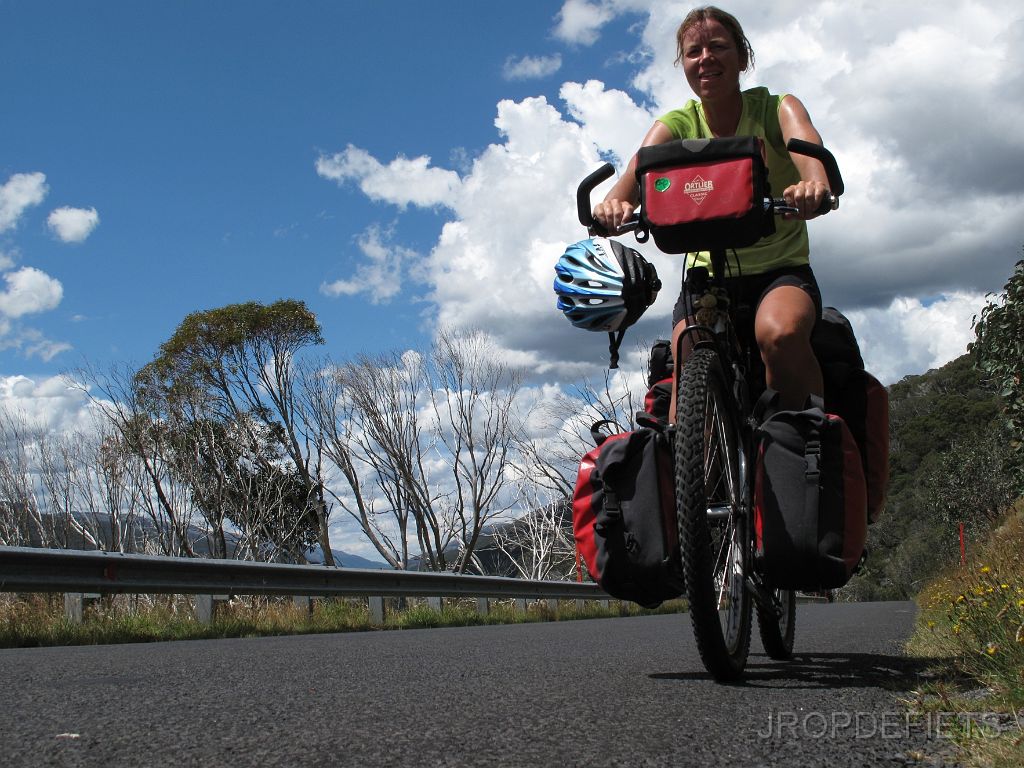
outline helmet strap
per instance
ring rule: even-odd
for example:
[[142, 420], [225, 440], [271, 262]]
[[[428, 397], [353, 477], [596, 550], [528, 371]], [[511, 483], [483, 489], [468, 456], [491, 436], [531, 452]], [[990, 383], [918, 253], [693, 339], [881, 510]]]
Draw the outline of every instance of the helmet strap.
[[609, 369], [618, 369], [619, 349], [624, 337], [626, 328], [624, 328], [617, 333], [613, 332], [609, 332], [609, 346], [610, 360]]

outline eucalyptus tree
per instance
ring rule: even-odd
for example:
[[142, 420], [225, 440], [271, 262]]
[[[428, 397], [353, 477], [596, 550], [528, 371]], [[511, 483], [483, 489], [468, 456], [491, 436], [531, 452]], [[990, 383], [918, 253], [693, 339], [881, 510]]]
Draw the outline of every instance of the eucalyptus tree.
[[217, 554], [227, 554], [223, 531], [226, 519], [244, 532], [261, 535], [277, 550], [298, 557], [312, 541], [319, 541], [327, 565], [334, 565], [328, 535], [328, 511], [321, 482], [318, 451], [310, 449], [310, 437], [296, 388], [296, 355], [304, 348], [324, 343], [316, 317], [301, 301], [281, 300], [269, 305], [251, 302], [188, 314], [151, 362], [137, 372], [134, 383], [149, 412], [160, 413], [178, 475], [187, 482], [198, 505], [214, 528]]
[[991, 298], [975, 320], [976, 339], [969, 349], [976, 354], [979, 367], [991, 377], [1002, 397], [1007, 426], [1011, 430], [1015, 455], [1014, 468], [1014, 482], [1018, 493], [1024, 493], [1024, 258], [1015, 264], [1013, 273], [1005, 285], [1001, 295]]

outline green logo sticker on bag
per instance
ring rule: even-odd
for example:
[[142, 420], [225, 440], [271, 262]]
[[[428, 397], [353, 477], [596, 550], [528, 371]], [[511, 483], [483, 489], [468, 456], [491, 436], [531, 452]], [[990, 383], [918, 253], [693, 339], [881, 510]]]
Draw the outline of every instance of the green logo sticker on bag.
[[655, 190], [659, 192], [664, 192], [668, 190], [671, 185], [670, 179], [665, 177], [657, 178], [654, 184]]

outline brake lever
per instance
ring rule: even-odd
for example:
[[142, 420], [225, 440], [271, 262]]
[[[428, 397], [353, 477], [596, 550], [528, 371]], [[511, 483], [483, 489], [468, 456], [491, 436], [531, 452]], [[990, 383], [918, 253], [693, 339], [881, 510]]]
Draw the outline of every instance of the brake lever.
[[[824, 215], [839, 208], [839, 197], [835, 195], [829, 194], [822, 202], [818, 209], [815, 211], [816, 215]], [[780, 198], [772, 201], [772, 209], [775, 214], [800, 214], [800, 209], [786, 203], [784, 199]]]

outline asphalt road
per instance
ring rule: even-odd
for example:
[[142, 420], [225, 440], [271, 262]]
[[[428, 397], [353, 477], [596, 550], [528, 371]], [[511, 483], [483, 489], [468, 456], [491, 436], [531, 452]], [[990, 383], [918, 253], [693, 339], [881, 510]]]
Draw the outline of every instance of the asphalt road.
[[746, 680], [728, 687], [711, 681], [698, 659], [687, 615], [613, 619], [543, 624], [111, 646], [0, 650], [0, 766], [270, 766], [830, 766], [953, 765], [940, 722], [908, 723], [898, 700], [918, 685], [919, 664], [900, 655], [901, 644], [911, 631], [915, 607], [908, 603], [800, 605], [795, 660], [777, 663], [763, 655], [755, 634]]

